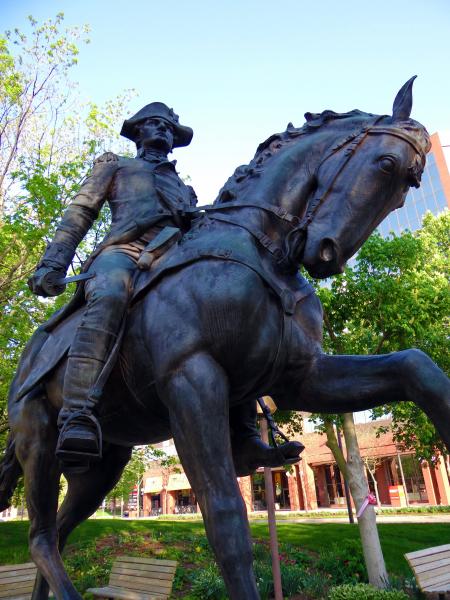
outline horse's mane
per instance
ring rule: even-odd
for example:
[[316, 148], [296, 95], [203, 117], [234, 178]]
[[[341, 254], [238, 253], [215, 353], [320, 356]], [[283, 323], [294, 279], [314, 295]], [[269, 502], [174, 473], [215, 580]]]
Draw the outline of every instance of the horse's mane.
[[[292, 123], [288, 123], [286, 130], [280, 133], [273, 134], [259, 145], [253, 158], [249, 164], [237, 167], [233, 174], [220, 190], [214, 203], [222, 203], [234, 200], [237, 196], [240, 188], [248, 179], [259, 176], [263, 171], [268, 160], [283, 149], [298, 137], [313, 134], [321, 128], [340, 120], [358, 118], [360, 126], [363, 121], [373, 119], [376, 115], [355, 109], [341, 114], [331, 110], [326, 110], [320, 113], [304, 113], [306, 121], [302, 127], [296, 128]], [[396, 126], [405, 130], [416, 138], [419, 144], [423, 147], [424, 153], [428, 152], [431, 147], [430, 138], [426, 129], [418, 122], [412, 119], [394, 123]], [[382, 118], [386, 124], [392, 124], [392, 117], [386, 116]]]

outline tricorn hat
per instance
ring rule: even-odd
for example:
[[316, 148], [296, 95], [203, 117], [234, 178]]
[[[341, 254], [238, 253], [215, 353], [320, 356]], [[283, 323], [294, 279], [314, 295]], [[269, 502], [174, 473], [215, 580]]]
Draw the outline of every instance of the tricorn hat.
[[169, 122], [173, 129], [174, 137], [173, 147], [180, 147], [189, 145], [193, 136], [193, 131], [190, 127], [184, 126], [180, 124], [178, 115], [174, 113], [173, 109], [161, 102], [152, 102], [141, 109], [132, 117], [124, 121], [120, 134], [134, 142], [136, 141], [136, 125], [145, 120], [151, 118], [161, 118]]

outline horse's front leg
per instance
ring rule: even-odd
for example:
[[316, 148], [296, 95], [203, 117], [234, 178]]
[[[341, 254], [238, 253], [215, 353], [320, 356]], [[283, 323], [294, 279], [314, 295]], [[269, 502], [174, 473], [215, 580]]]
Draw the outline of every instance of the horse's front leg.
[[230, 600], [255, 600], [259, 599], [252, 568], [252, 551], [246, 511], [238, 486], [233, 465], [229, 432], [228, 407], [228, 384], [226, 375], [219, 365], [207, 354], [198, 353], [185, 360], [174, 369], [160, 388], [161, 396], [169, 409], [173, 435], [178, 454], [197, 498], [203, 515], [207, 535], [224, 578]]
[[369, 356], [338, 356], [320, 355], [313, 360], [307, 376], [294, 388], [297, 399], [283, 404], [279, 407], [316, 412], [337, 413], [360, 411], [384, 404], [405, 401], [415, 402], [431, 419], [447, 447], [450, 451], [450, 381], [440, 368], [424, 353], [415, 349], [411, 349], [385, 355]]

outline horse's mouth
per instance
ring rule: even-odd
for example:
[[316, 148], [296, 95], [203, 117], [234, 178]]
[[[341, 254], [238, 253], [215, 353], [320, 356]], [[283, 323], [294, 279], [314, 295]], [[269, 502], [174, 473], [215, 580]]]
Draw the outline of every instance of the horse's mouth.
[[343, 272], [345, 265], [345, 261], [343, 261], [336, 241], [331, 238], [323, 238], [315, 248], [311, 248], [307, 243], [303, 251], [302, 263], [312, 277], [320, 279], [326, 278]]

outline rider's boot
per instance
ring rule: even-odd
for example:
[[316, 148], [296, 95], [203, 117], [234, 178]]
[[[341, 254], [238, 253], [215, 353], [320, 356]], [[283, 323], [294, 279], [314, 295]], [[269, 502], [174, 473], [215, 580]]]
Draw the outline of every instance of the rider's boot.
[[303, 444], [294, 440], [272, 447], [262, 441], [256, 423], [257, 414], [256, 407], [256, 402], [251, 401], [230, 410], [230, 422], [232, 433], [232, 443], [233, 459], [236, 473], [239, 477], [250, 475], [259, 467], [278, 467], [288, 464], [294, 464], [300, 460], [300, 455], [304, 448]]
[[107, 331], [80, 326], [77, 330], [74, 341], [70, 349], [64, 381], [63, 398], [63, 405], [58, 418], [58, 424], [60, 432], [56, 450], [56, 454], [61, 461], [65, 472], [69, 473], [81, 473], [88, 470], [90, 461], [102, 459], [102, 438], [100, 425], [94, 413], [100, 398], [101, 390], [96, 388], [97, 381], [104, 367], [109, 352], [113, 346], [117, 336]]

